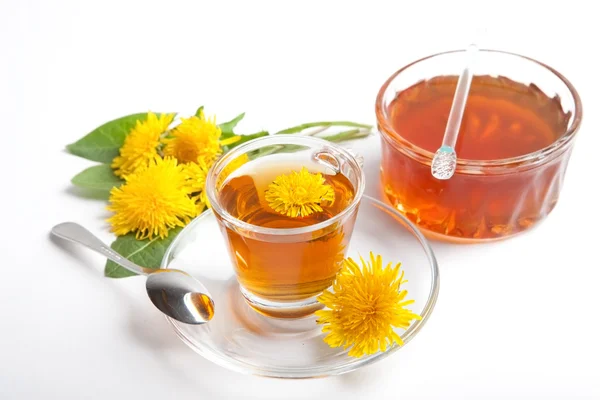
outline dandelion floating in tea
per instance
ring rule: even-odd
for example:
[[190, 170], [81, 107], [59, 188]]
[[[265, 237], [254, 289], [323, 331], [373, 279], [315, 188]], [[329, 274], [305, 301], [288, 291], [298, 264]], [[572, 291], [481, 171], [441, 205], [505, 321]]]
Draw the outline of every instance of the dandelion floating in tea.
[[315, 312], [318, 318], [317, 323], [324, 325], [322, 331], [328, 335], [323, 339], [329, 346], [350, 348], [349, 356], [358, 357], [386, 350], [391, 344], [404, 345], [401, 338], [393, 328], [408, 328], [412, 320], [421, 320], [420, 316], [405, 308], [415, 301], [406, 298], [408, 291], [399, 289], [405, 281], [400, 262], [394, 266], [390, 262], [384, 269], [382, 257], [371, 252], [369, 262], [360, 257], [362, 268], [351, 258], [345, 259], [342, 267], [335, 279], [332, 291], [325, 291], [316, 299], [328, 308]]
[[321, 173], [310, 173], [306, 167], [303, 167], [300, 172], [294, 171], [286, 175], [280, 175], [269, 186], [265, 194], [265, 198], [271, 208], [277, 212], [292, 217], [305, 217], [315, 212], [319, 212], [323, 211], [321, 204], [326, 201], [331, 206], [335, 199], [335, 193], [333, 188], [329, 185], [325, 184], [325, 179]]

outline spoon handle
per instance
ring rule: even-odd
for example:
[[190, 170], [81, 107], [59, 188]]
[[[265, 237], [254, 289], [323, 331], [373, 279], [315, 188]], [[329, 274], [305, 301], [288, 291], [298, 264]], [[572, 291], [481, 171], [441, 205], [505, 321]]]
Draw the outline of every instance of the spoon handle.
[[76, 223], [70, 222], [66, 222], [57, 225], [52, 228], [51, 233], [60, 238], [81, 244], [103, 255], [114, 262], [134, 273], [144, 275], [148, 275], [155, 270], [139, 266], [119, 254], [104, 243], [84, 227]]

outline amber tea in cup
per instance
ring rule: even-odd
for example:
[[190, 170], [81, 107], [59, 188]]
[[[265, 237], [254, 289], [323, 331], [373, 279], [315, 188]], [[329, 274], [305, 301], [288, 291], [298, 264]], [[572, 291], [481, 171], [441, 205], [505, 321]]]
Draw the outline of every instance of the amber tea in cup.
[[[348, 221], [349, 226], [345, 229], [341, 226], [328, 234], [307, 241], [284, 243], [250, 240], [241, 234], [231, 232], [228, 239], [235, 255], [238, 278], [245, 289], [261, 297], [286, 300], [296, 300], [319, 293], [328, 287], [337, 271], [339, 259], [343, 256], [349, 237], [343, 232], [350, 230], [352, 221]], [[304, 165], [274, 160], [268, 163], [241, 169], [240, 173], [228, 180], [220, 190], [219, 196], [222, 206], [234, 217], [244, 222], [261, 227], [283, 229], [306, 227], [327, 221], [345, 209], [352, 201], [355, 195], [353, 186], [345, 176], [339, 172], [324, 175], [325, 183], [333, 187], [335, 192], [335, 199], [333, 203], [326, 202], [322, 206], [323, 211], [314, 213], [303, 218], [289, 217], [273, 210], [265, 199], [265, 194], [268, 186], [277, 176], [301, 169]]]
[[[314, 298], [331, 285], [345, 255], [352, 233], [360, 196], [364, 187], [361, 168], [352, 156], [341, 148], [319, 139], [304, 137], [265, 137], [240, 146], [224, 156], [209, 173], [207, 192], [226, 241], [241, 290], [249, 305], [265, 315], [284, 318], [305, 316], [320, 307]], [[270, 186], [279, 177], [303, 171], [312, 175], [321, 177], [323, 184], [331, 188], [332, 198], [319, 202], [320, 210], [304, 216], [286, 214], [276, 210], [267, 194]], [[208, 185], [215, 185], [211, 192]]]
[[581, 104], [576, 91], [562, 75], [541, 63], [518, 55], [493, 51], [480, 51], [456, 147], [458, 159], [456, 174], [446, 182], [432, 177], [430, 166], [433, 154], [441, 145], [463, 59], [461, 51], [444, 53], [422, 59], [402, 69], [390, 78], [382, 88], [377, 99], [377, 117], [382, 139], [381, 179], [386, 196], [392, 204], [431, 236], [459, 241], [477, 241], [504, 238], [528, 229], [547, 215], [557, 202], [574, 138], [581, 120]]

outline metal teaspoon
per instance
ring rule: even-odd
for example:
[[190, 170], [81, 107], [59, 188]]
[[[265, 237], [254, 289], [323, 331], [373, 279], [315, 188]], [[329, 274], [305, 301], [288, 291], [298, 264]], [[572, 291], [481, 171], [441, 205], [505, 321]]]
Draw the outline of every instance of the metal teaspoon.
[[214, 303], [205, 287], [198, 281], [184, 271], [173, 269], [151, 269], [139, 266], [120, 255], [82, 226], [72, 222], [64, 222], [52, 228], [51, 233], [60, 238], [81, 244], [103, 255], [114, 262], [134, 273], [147, 276], [146, 289], [152, 303], [161, 311], [168, 316], [186, 324], [202, 324], [211, 320], [214, 315]]

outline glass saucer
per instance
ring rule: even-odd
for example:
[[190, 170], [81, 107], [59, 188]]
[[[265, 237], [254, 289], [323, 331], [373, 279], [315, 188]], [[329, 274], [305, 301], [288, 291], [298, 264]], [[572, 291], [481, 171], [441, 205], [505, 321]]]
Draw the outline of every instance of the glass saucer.
[[[220, 230], [214, 214], [208, 210], [190, 223], [171, 244], [164, 257], [161, 267], [182, 269], [199, 279], [207, 288], [215, 303], [215, 316], [209, 323], [202, 325], [189, 325], [167, 318], [177, 334], [188, 346], [207, 359], [219, 365], [238, 372], [280, 378], [301, 378], [318, 377], [345, 373], [377, 361], [399, 350], [400, 346], [392, 346], [385, 352], [359, 358], [351, 357], [341, 348], [330, 348], [323, 340], [324, 335], [314, 316], [297, 319], [276, 319], [262, 316], [248, 306], [240, 292]], [[367, 259], [370, 251], [382, 256], [384, 263], [401, 262], [408, 282], [402, 286], [415, 301], [409, 308], [423, 317], [421, 321], [416, 321], [406, 330], [396, 330], [406, 345], [420, 330], [428, 318], [435, 304], [438, 293], [439, 279], [436, 259], [426, 239], [411, 222], [390, 206], [367, 196], [362, 197], [347, 256], [357, 259], [361, 255]]]

